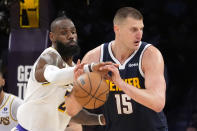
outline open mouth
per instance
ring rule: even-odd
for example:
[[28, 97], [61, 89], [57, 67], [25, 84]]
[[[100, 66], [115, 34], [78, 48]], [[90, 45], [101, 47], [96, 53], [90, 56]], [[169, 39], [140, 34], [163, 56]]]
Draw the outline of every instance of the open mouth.
[[134, 42], [136, 46], [138, 46], [140, 42], [141, 41], [136, 41]]
[[69, 45], [76, 45], [76, 42], [75, 41], [71, 41], [70, 43], [69, 41]]

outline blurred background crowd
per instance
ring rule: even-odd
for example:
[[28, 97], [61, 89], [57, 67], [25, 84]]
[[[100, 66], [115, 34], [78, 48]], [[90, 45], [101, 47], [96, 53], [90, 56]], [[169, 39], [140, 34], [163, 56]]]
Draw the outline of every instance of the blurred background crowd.
[[[197, 50], [196, 41], [197, 33], [195, 32], [197, 29], [197, 10], [194, 0], [40, 0], [40, 14], [39, 29], [44, 30], [49, 30], [50, 22], [59, 15], [65, 14], [73, 20], [76, 26], [79, 39], [79, 44], [81, 48], [81, 54], [76, 58], [82, 58], [87, 51], [99, 45], [104, 42], [107, 42], [114, 39], [113, 26], [112, 20], [117, 9], [124, 6], [131, 6], [136, 8], [141, 11], [144, 17], [144, 26], [145, 24], [143, 40], [153, 44], [161, 51], [165, 62], [165, 69], [167, 85], [167, 88], [165, 112], [168, 121], [169, 131], [186, 131], [187, 127], [197, 127], [197, 82], [196, 78], [197, 70], [196, 71], [197, 63]], [[20, 29], [17, 22], [19, 13], [19, 1], [24, 3], [24, 0], [0, 0], [0, 53], [2, 66], [1, 69], [3, 72], [6, 79], [8, 77], [9, 71], [7, 68], [9, 64], [8, 58], [10, 50], [9, 43], [10, 32], [14, 29]], [[7, 92], [11, 92], [8, 88], [4, 87]]]

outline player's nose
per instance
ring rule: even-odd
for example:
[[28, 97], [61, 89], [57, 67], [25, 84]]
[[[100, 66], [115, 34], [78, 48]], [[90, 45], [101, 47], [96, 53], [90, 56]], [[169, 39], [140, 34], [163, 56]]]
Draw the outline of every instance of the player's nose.
[[72, 32], [68, 32], [67, 35], [67, 39], [72, 40], [74, 39], [74, 34]]

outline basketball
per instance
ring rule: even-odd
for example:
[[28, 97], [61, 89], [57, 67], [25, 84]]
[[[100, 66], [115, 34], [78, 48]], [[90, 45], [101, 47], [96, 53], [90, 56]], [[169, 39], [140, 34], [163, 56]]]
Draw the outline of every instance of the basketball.
[[102, 77], [100, 73], [96, 72], [87, 72], [89, 73], [85, 73], [78, 77], [78, 78], [74, 83], [74, 94], [77, 101], [85, 108], [90, 109], [94, 109], [98, 108], [104, 104], [108, 97], [109, 90], [109, 86], [104, 78]]

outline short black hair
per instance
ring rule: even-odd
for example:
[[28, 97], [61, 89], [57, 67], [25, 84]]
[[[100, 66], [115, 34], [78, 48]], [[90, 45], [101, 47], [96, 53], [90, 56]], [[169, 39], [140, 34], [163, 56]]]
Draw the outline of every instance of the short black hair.
[[143, 20], [143, 15], [140, 13], [141, 12], [136, 9], [132, 7], [123, 7], [119, 9], [118, 10], [115, 15], [113, 22], [115, 24], [119, 24], [117, 23], [123, 22], [121, 21], [127, 18], [127, 17], [131, 17], [138, 20]]
[[53, 20], [50, 27], [52, 33], [53, 32], [54, 32], [56, 28], [56, 24], [58, 21], [65, 20], [72, 20], [70, 18], [64, 15], [64, 16], [57, 17], [57, 18]]

